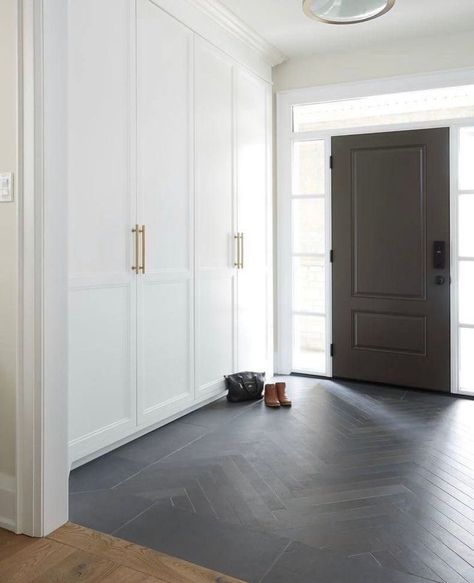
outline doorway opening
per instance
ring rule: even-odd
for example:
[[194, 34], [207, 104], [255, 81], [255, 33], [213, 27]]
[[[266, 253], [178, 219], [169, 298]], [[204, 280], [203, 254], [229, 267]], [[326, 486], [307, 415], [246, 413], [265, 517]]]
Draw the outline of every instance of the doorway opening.
[[414, 80], [383, 80], [376, 84], [362, 84], [289, 92], [278, 96], [278, 211], [279, 215], [278, 286], [279, 292], [277, 370], [282, 373], [300, 373], [331, 377], [333, 373], [333, 309], [338, 307], [332, 305], [332, 228], [331, 141], [334, 137], [444, 127], [449, 129], [450, 201], [450, 240], [446, 242], [450, 281], [450, 319], [451, 339], [447, 341], [451, 368], [449, 387], [452, 393], [474, 394], [474, 367], [469, 356], [474, 348], [474, 313], [469, 300], [474, 290], [474, 246], [470, 226], [474, 219], [474, 174], [470, 162], [474, 152], [474, 85], [461, 77], [458, 82], [434, 76], [419, 82], [411, 91], [406, 91]]

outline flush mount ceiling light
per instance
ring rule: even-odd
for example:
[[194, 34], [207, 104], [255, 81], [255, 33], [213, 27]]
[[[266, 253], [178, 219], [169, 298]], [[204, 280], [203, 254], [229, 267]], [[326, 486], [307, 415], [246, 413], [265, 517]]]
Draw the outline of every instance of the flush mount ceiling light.
[[349, 24], [367, 21], [380, 16], [390, 10], [395, 3], [395, 0], [303, 0], [303, 10], [308, 17], [316, 19], [326, 23], [335, 24]]

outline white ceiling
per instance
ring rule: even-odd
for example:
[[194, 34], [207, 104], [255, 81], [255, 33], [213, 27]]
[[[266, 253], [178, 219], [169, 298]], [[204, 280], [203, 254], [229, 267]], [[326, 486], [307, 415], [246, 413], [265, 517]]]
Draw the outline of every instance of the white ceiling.
[[384, 44], [414, 40], [420, 37], [444, 36], [464, 32], [474, 33], [474, 0], [397, 0], [393, 9], [385, 15], [369, 22], [343, 26], [328, 25], [307, 18], [302, 11], [302, 0], [219, 0], [223, 4], [263, 38], [290, 58], [334, 51], [348, 51], [380, 46]]

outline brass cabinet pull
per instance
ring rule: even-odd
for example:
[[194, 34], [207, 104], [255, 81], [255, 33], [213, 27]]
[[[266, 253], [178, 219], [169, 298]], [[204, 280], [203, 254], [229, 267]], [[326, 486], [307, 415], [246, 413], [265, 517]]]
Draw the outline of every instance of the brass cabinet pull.
[[142, 274], [146, 274], [146, 226], [142, 225], [140, 229], [141, 239], [142, 239], [141, 252], [142, 252], [141, 267], [140, 267]]
[[132, 233], [134, 233], [135, 237], [135, 264], [136, 265], [132, 266], [132, 270], [137, 274], [138, 274], [140, 269], [139, 264], [140, 260], [139, 259], [139, 235], [140, 231], [139, 226], [137, 223], [133, 229], [132, 228]]
[[236, 242], [236, 260], [234, 261], [234, 265], [238, 270], [240, 267], [240, 233], [236, 233], [238, 234], [234, 235], [234, 239]]
[[243, 269], [244, 269], [244, 233], [240, 233], [240, 244], [241, 248], [240, 255], [240, 268]]

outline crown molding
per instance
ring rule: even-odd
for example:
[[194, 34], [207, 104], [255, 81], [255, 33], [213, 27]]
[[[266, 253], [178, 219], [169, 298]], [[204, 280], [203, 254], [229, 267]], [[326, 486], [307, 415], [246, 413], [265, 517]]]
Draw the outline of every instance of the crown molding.
[[271, 66], [275, 66], [287, 60], [287, 56], [278, 49], [269, 43], [227, 8], [218, 0], [187, 0], [227, 31], [257, 53]]

